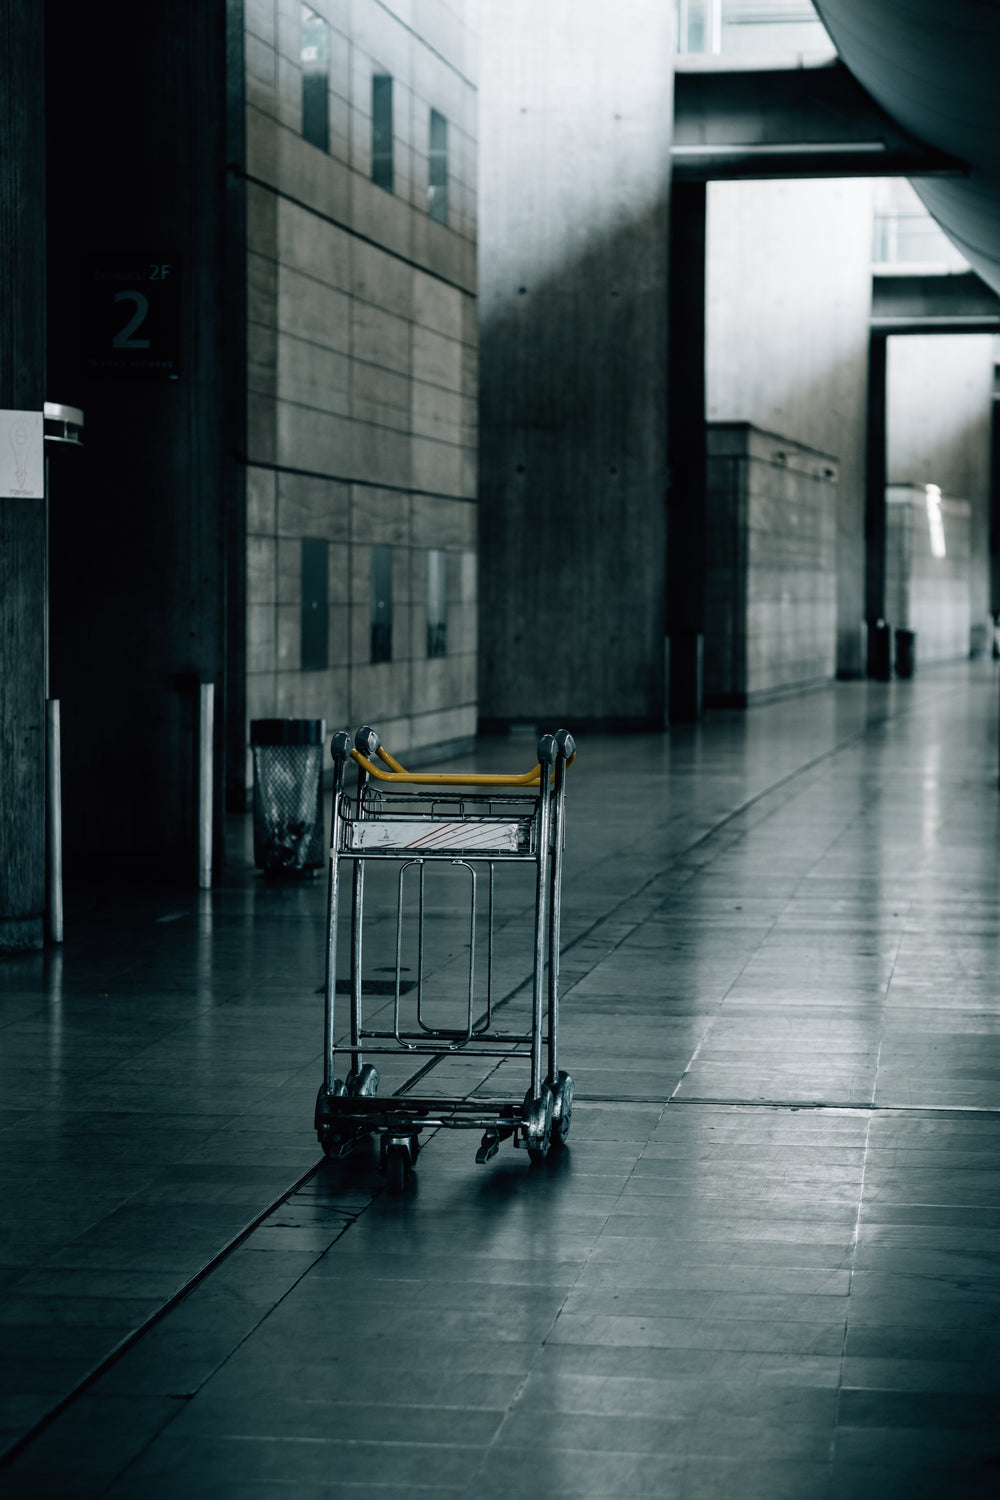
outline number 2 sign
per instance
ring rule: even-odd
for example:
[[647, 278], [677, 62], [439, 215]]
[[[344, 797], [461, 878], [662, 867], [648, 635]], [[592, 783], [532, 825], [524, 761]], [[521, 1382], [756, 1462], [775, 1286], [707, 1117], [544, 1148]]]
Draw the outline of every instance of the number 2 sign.
[[86, 337], [85, 360], [88, 370], [97, 373], [140, 375], [176, 379], [179, 373], [180, 267], [176, 257], [131, 255], [113, 258], [103, 257], [90, 261], [86, 273]]

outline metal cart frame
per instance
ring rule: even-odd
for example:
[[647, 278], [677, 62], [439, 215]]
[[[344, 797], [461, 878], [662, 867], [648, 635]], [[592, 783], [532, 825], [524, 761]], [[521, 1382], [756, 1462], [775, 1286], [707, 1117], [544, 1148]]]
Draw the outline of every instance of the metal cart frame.
[[[381, 1164], [394, 1191], [401, 1189], [418, 1153], [420, 1132], [426, 1128], [472, 1128], [484, 1131], [476, 1161], [486, 1163], [509, 1137], [537, 1163], [566, 1140], [570, 1128], [574, 1087], [571, 1076], [558, 1068], [558, 992], [562, 862], [565, 833], [565, 775], [576, 753], [573, 738], [566, 730], [540, 736], [537, 766], [523, 775], [408, 773], [382, 746], [378, 732], [366, 725], [353, 738], [342, 730], [330, 742], [334, 771], [329, 867], [325, 993], [325, 1066], [315, 1108], [315, 1129], [326, 1156], [339, 1159], [374, 1132], [381, 1136]], [[444, 862], [467, 869], [471, 875], [468, 1002], [464, 1027], [435, 1028], [424, 1019], [424, 876], [427, 863]], [[505, 1031], [496, 1026], [493, 987], [495, 865], [512, 861], [536, 866], [531, 1028], [528, 1032]], [[398, 864], [392, 1025], [375, 1028], [365, 1023], [362, 977], [365, 867], [369, 860]], [[523, 1056], [530, 1061], [530, 1082], [522, 1100], [481, 1096], [454, 1098], [424, 1096], [411, 1091], [439, 1061], [457, 1055], [496, 1059]], [[342, 862], [352, 865], [350, 1040], [337, 1042], [337, 946]], [[414, 1024], [403, 1029], [401, 965], [404, 902], [410, 869], [417, 877], [418, 956]], [[487, 975], [485, 1008], [476, 1015], [477, 867], [488, 871]], [[394, 1094], [378, 1098], [379, 1071], [365, 1054], [428, 1056], [428, 1061]], [[359, 767], [356, 795], [344, 790], [348, 760]], [[338, 1077], [339, 1063], [347, 1063], [347, 1075]]]

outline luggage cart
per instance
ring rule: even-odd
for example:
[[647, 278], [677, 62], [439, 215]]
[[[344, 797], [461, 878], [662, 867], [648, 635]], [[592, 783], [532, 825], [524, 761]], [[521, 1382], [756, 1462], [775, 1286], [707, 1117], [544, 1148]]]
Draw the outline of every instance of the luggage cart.
[[[416, 1159], [422, 1129], [463, 1128], [483, 1130], [476, 1162], [488, 1162], [509, 1137], [537, 1163], [567, 1139], [572, 1115], [573, 1079], [558, 1067], [558, 997], [561, 877], [564, 841], [565, 773], [575, 756], [574, 738], [565, 730], [540, 737], [535, 768], [522, 775], [409, 773], [382, 747], [378, 733], [367, 725], [354, 736], [339, 731], [330, 743], [334, 767], [328, 897], [325, 996], [325, 1066], [314, 1118], [319, 1142], [329, 1159], [341, 1158], [372, 1133], [380, 1134], [380, 1161], [392, 1190], [400, 1191]], [[425, 872], [438, 861], [469, 871], [470, 913], [467, 992], [459, 1025], [443, 1027], [431, 1024], [424, 967]], [[494, 989], [494, 901], [496, 866], [517, 862], [535, 865], [534, 949], [530, 1031], [506, 1031], [497, 1023]], [[392, 994], [391, 1020], [366, 1020], [362, 976], [366, 864], [384, 860], [398, 865]], [[530, 1065], [530, 1081], [523, 1099], [474, 1095], [459, 1098], [429, 1096], [409, 1091], [441, 1061], [456, 1056], [501, 1060], [522, 1055]], [[349, 1041], [337, 1041], [337, 950], [342, 862], [352, 868], [350, 1015]], [[378, 1098], [379, 1071], [365, 1056], [382, 1054], [429, 1058], [397, 1093]], [[402, 974], [404, 910], [415, 906], [417, 945], [416, 993], [404, 997]], [[485, 1003], [477, 997], [477, 892], [484, 877], [487, 886]], [[344, 790], [348, 759], [359, 767], [356, 795]]]

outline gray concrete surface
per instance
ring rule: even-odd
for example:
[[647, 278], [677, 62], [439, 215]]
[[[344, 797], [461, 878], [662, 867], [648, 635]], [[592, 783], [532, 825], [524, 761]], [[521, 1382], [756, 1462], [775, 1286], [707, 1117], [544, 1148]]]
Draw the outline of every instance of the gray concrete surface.
[[[310, 1113], [320, 1070], [322, 886], [274, 887], [239, 869], [211, 897], [110, 891], [70, 908], [66, 952], [3, 962], [0, 1134], [4, 1213], [0, 1357], [7, 1496], [497, 1496], [818, 1497], [994, 1495], [997, 1463], [997, 1142], [1000, 1131], [997, 669], [985, 660], [891, 685], [852, 683], [664, 736], [584, 739], [572, 777], [565, 891], [563, 1057], [580, 1090], [568, 1149], [536, 1169], [508, 1146], [485, 1168], [474, 1165], [475, 1137], [442, 1131], [427, 1143], [405, 1196], [387, 1197], [374, 1154], [318, 1166]], [[530, 740], [483, 744], [478, 763], [507, 769], [530, 757]]]

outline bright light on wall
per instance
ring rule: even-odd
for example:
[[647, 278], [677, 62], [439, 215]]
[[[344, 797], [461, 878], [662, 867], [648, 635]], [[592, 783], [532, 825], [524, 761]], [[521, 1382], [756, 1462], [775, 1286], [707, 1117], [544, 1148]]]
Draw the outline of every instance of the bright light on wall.
[[932, 556], [937, 559], [944, 559], [946, 555], [946, 548], [941, 507], [941, 490], [937, 485], [929, 484], [925, 486], [930, 545]]

